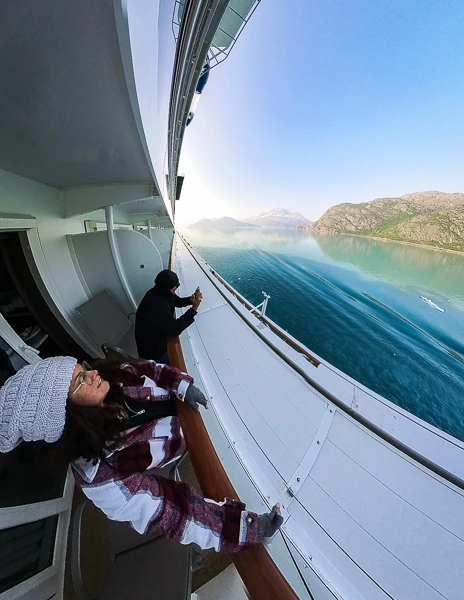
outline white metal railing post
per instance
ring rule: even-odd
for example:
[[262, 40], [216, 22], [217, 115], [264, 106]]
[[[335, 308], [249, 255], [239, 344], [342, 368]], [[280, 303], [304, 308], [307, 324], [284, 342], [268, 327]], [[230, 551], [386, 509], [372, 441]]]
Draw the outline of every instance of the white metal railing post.
[[262, 291], [262, 292], [264, 296], [264, 300], [262, 304], [261, 312], [261, 316], [264, 317], [265, 315], [266, 310], [268, 301], [270, 298], [270, 294], [269, 296], [266, 292]]
[[152, 224], [151, 220], [147, 220], [146, 222], [147, 228], [148, 237], [153, 243], [152, 228]]
[[118, 246], [114, 230], [114, 221], [113, 206], [105, 206], [105, 213], [108, 238], [111, 252], [115, 266], [117, 272], [122, 286], [134, 311], [137, 311], [137, 304], [131, 290], [127, 279], [119, 252]]
[[263, 291], [262, 292], [263, 296], [264, 294], [264, 299], [262, 303], [259, 304], [251, 309], [249, 310], [253, 313], [257, 313], [261, 308], [260, 312], [260, 316], [263, 317], [265, 316], [265, 312], [267, 307], [268, 300], [272, 297]]

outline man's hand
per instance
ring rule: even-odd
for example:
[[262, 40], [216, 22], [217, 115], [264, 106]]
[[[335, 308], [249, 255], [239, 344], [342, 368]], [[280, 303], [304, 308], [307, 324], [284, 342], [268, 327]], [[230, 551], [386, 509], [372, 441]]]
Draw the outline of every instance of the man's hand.
[[192, 307], [194, 310], [198, 310], [198, 308], [201, 302], [203, 297], [199, 287], [198, 287], [194, 293], [190, 296], [191, 304], [192, 302]]

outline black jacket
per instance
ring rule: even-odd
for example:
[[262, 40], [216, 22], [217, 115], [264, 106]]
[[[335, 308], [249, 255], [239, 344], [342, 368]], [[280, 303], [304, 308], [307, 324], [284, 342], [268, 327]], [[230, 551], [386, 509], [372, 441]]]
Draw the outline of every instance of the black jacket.
[[185, 307], [191, 304], [190, 297], [181, 298], [169, 291], [160, 291], [155, 286], [146, 293], [139, 306], [136, 313], [135, 336], [138, 353], [141, 358], [156, 360], [167, 351], [167, 336], [177, 336], [194, 322], [197, 312], [192, 307], [176, 320], [174, 313], [175, 307]]

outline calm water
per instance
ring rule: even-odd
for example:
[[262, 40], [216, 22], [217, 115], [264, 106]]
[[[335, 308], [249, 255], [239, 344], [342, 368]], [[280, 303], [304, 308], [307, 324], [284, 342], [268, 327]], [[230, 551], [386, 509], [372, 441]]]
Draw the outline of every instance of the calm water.
[[[315, 236], [298, 231], [238, 229], [230, 232], [207, 232], [185, 229], [184, 235], [210, 265], [251, 302], [258, 305], [262, 300], [262, 289], [271, 295], [266, 314], [313, 351], [360, 382], [414, 414], [464, 441], [464, 256], [395, 243], [350, 236]], [[445, 311], [440, 312], [419, 297], [426, 296]]]

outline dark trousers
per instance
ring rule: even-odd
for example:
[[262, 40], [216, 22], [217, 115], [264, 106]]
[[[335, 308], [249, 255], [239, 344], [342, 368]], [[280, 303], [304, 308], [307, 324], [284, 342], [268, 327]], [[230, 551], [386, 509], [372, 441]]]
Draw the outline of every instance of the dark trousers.
[[154, 360], [158, 363], [169, 365], [168, 351], [167, 353], [167, 351], [155, 359]]

